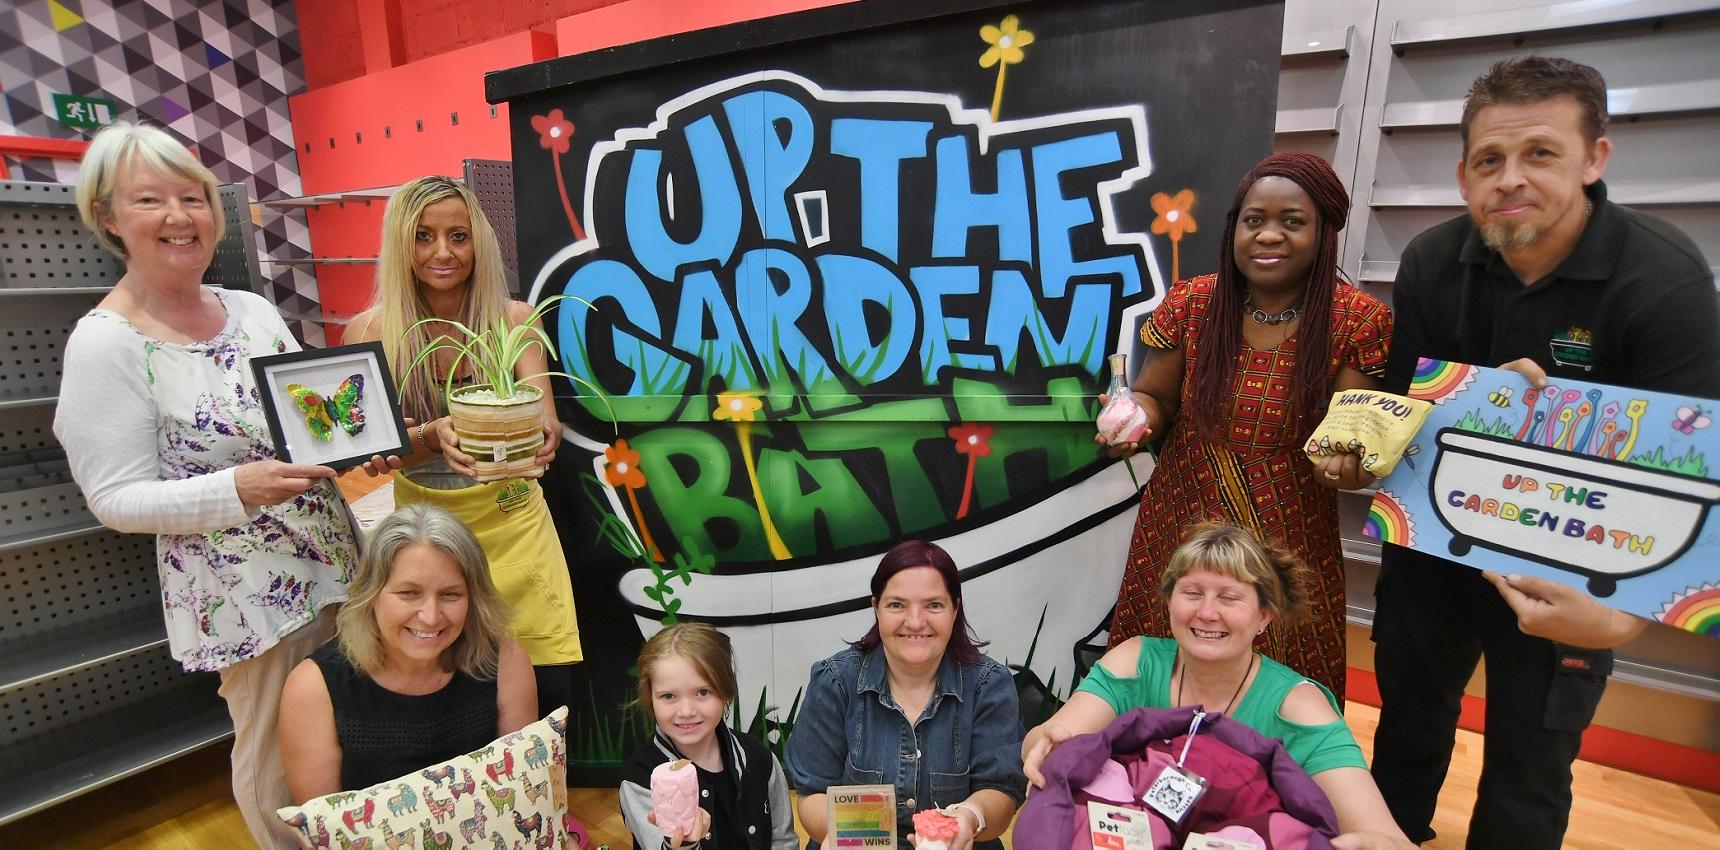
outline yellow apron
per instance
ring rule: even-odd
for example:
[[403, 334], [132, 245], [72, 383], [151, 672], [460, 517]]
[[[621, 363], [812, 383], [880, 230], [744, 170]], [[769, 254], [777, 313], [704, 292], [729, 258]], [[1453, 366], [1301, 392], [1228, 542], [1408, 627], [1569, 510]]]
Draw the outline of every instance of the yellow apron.
[[583, 660], [568, 566], [540, 485], [530, 478], [476, 484], [457, 490], [430, 489], [412, 482], [403, 471], [393, 475], [395, 507], [424, 502], [448, 510], [472, 529], [488, 559], [492, 580], [500, 597], [511, 609], [510, 631], [527, 651], [533, 666], [565, 664]]

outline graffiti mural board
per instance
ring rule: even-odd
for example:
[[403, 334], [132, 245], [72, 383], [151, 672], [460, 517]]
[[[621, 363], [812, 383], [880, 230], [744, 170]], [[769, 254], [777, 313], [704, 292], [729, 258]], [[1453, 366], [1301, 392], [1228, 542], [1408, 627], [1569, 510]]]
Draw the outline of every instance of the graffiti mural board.
[[1409, 395], [1436, 404], [1402, 464], [1380, 484], [1363, 533], [1386, 542], [1436, 554], [1480, 569], [1536, 575], [1580, 587], [1612, 607], [1690, 631], [1720, 637], [1720, 522], [1711, 513], [1720, 502], [1720, 483], [1709, 461], [1720, 447], [1720, 429], [1708, 428], [1720, 402], [1563, 379], [1536, 391], [1517, 373], [1423, 358], [1417, 366]]
[[[788, 723], [810, 666], [872, 626], [868, 580], [882, 552], [910, 536], [939, 541], [962, 567], [966, 613], [995, 658], [1027, 667], [1021, 681], [1065, 695], [1075, 674], [1074, 647], [1096, 634], [1116, 595], [1149, 457], [1113, 463], [1092, 442], [1107, 353], [1138, 353], [1137, 328], [1172, 280], [1216, 269], [1226, 209], [1239, 175], [1271, 150], [1282, 6], [1255, 2], [1058, 2], [1014, 4], [932, 1], [856, 3], [570, 57], [489, 76], [489, 97], [510, 105], [521, 276], [534, 300], [572, 294], [545, 320], [569, 373], [604, 388], [607, 400], [575, 399], [570, 383], [557, 384], [568, 438], [543, 483], [572, 566], [592, 703], [574, 711], [607, 716], [633, 691], [628, 671], [643, 637], [680, 618], [712, 622], [733, 638], [739, 659], [741, 719]], [[626, 746], [575, 746], [576, 764], [604, 764]], [[616, 739], [631, 733], [616, 714], [602, 727]]]

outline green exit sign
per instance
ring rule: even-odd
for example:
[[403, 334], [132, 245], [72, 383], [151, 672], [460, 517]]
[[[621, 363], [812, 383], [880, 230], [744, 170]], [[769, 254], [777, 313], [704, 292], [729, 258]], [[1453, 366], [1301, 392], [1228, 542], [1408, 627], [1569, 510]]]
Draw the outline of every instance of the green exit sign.
[[65, 126], [79, 128], [97, 128], [107, 125], [115, 119], [117, 112], [115, 102], [104, 98], [77, 96], [57, 93], [53, 95], [57, 118]]

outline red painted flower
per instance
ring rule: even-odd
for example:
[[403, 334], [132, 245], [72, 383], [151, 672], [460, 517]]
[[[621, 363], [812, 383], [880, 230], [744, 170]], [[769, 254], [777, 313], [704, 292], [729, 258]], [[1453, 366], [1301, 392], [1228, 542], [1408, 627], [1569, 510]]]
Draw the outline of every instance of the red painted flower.
[[553, 109], [546, 115], [534, 115], [531, 119], [532, 126], [540, 135], [540, 147], [551, 150], [558, 154], [564, 154], [569, 151], [574, 128], [573, 124], [565, 119], [562, 109]]
[[957, 452], [974, 457], [984, 457], [990, 454], [989, 440], [994, 432], [992, 425], [969, 423], [948, 428], [947, 434], [954, 441]]
[[606, 468], [604, 473], [606, 482], [612, 486], [623, 486], [630, 489], [635, 489], [645, 486], [646, 482], [645, 474], [639, 469], [640, 453], [629, 448], [626, 439], [617, 439], [615, 443], [605, 449]]

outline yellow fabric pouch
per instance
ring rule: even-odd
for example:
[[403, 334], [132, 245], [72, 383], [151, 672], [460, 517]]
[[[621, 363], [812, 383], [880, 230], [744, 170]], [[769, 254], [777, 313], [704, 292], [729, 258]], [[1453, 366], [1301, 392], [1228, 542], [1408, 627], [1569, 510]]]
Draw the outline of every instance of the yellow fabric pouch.
[[1430, 402], [1372, 390], [1353, 389], [1334, 392], [1326, 416], [1314, 430], [1304, 451], [1312, 458], [1348, 453], [1360, 454], [1361, 469], [1381, 479], [1393, 471], [1433, 407]]

